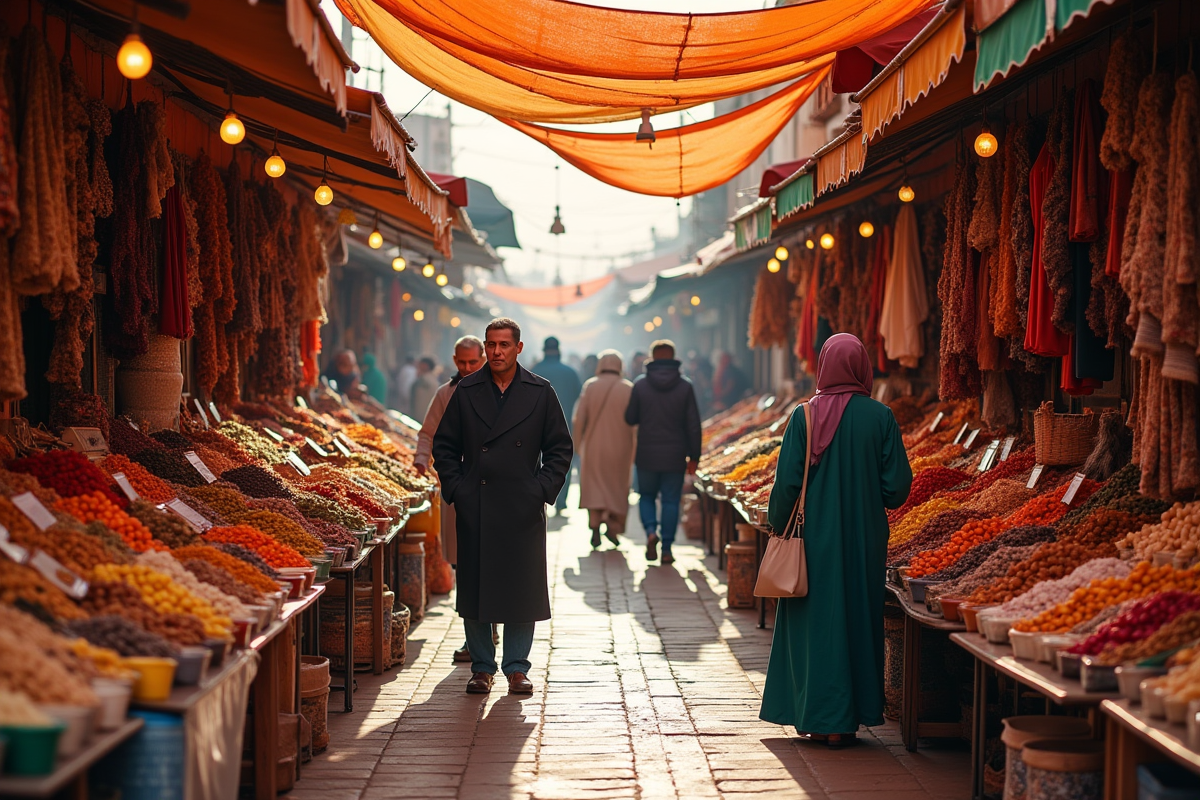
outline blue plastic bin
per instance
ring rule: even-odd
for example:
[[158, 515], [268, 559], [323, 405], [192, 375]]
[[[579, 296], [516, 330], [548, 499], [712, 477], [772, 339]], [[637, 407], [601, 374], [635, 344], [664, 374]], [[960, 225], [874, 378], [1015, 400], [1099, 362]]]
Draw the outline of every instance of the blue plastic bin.
[[95, 785], [119, 790], [122, 800], [183, 800], [185, 773], [185, 736], [181, 716], [156, 712], [132, 711], [129, 716], [143, 718], [144, 727], [134, 736], [97, 765], [91, 773]]

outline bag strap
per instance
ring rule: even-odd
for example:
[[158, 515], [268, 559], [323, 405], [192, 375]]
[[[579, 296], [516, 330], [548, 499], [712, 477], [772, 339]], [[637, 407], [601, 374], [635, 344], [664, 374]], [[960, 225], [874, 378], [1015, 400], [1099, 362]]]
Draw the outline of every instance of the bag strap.
[[800, 495], [797, 500], [787, 526], [784, 532], [783, 538], [801, 537], [804, 523], [804, 512], [811, 460], [812, 440], [810, 405], [803, 402], [802, 406], [805, 422], [806, 449], [804, 465], [804, 475]]

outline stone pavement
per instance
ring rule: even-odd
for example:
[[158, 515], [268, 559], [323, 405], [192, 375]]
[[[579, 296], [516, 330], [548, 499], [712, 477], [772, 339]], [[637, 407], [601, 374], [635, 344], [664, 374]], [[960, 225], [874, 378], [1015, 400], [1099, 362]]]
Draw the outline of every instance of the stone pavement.
[[384, 798], [534, 798], [556, 800], [595, 798], [829, 798], [833, 800], [945, 800], [969, 797], [969, 758], [964, 749], [905, 752], [895, 724], [860, 732], [861, 745], [839, 751], [795, 740], [795, 730], [760, 721], [757, 714], [770, 644], [770, 632], [757, 630], [755, 612], [725, 609], [716, 560], [685, 539], [676, 544], [674, 566], [646, 565], [635, 509], [631, 508], [631, 539], [616, 550], [591, 551], [585, 511], [550, 520], [549, 557], [553, 620], [539, 624], [532, 656], [534, 696], [509, 697], [501, 680], [489, 697], [464, 693], [470, 665], [451, 664], [451, 654], [464, 640], [451, 600], [441, 597], [410, 635], [406, 667], [380, 675], [359, 675], [353, 714], [336, 713], [337, 694], [329, 706], [330, 748], [304, 768], [292, 800], [378, 800]]

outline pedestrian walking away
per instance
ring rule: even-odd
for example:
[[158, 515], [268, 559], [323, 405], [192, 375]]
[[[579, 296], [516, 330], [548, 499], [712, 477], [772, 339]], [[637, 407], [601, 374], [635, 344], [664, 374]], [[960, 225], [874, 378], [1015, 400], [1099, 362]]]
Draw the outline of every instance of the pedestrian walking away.
[[[452, 379], [438, 388], [425, 413], [422, 427], [418, 433], [416, 453], [414, 457], [414, 467], [422, 477], [429, 471], [433, 438], [444, 414], [446, 406], [462, 378], [475, 372], [484, 364], [484, 344], [477, 336], [467, 335], [459, 339], [455, 344], [453, 360], [458, 371]], [[441, 538], [443, 557], [455, 568], [457, 563], [457, 539], [454, 508], [442, 494], [441, 499]], [[469, 648], [465, 644], [453, 654], [453, 660], [460, 662], [471, 662]]]
[[807, 597], [779, 599], [760, 717], [773, 723], [794, 725], [803, 737], [840, 747], [854, 740], [859, 725], [883, 725], [884, 683], [884, 574], [889, 529], [886, 510], [900, 507], [908, 497], [912, 475], [897, 422], [888, 407], [871, 399], [872, 365], [864, 344], [852, 334], [835, 334], [824, 344], [818, 359], [817, 392], [810, 402], [812, 431], [807, 430], [801, 408], [794, 412], [784, 435], [768, 509], [770, 524], [778, 531], [785, 530], [802, 487], [807, 438], [813, 438], [803, 532], [809, 585]]
[[511, 693], [532, 694], [529, 657], [536, 622], [550, 618], [547, 566], [545, 505], [553, 503], [566, 479], [574, 450], [566, 418], [549, 382], [521, 367], [516, 360], [523, 348], [518, 323], [501, 317], [488, 324], [485, 337], [486, 366], [458, 382], [433, 439], [432, 454], [446, 500], [455, 506], [458, 544], [457, 609], [464, 622], [473, 669], [467, 692], [489, 693], [497, 667], [491, 623], [503, 624], [503, 670]]
[[[701, 426], [696, 397], [692, 384], [681, 374], [679, 361], [675, 359], [675, 344], [668, 340], [658, 340], [651, 345], [651, 360], [645, 364], [645, 373], [634, 383], [625, 415], [627, 424], [638, 426], [635, 462], [637, 473], [640, 518], [647, 535], [646, 556], [648, 561], [657, 560], [660, 541], [662, 546], [662, 564], [674, 563], [672, 548], [679, 519], [682, 490], [686, 473], [694, 473], [701, 453]], [[657, 509], [661, 499], [661, 520]]]
[[580, 507], [588, 510], [592, 548], [601, 546], [601, 527], [606, 538], [616, 547], [620, 542], [619, 535], [625, 532], [629, 501], [629, 490], [636, 437], [635, 429], [625, 421], [624, 415], [633, 387], [632, 383], [623, 378], [623, 362], [617, 350], [606, 350], [599, 354], [596, 376], [586, 381], [574, 413], [573, 434], [576, 450], [580, 458]]
[[[562, 362], [559, 339], [552, 336], [545, 339], [543, 346], [544, 359], [534, 366], [531, 371], [549, 382], [558, 398], [567, 421], [572, 419], [573, 411], [581, 390], [581, 382], [577, 371]], [[569, 471], [568, 477], [553, 504], [557, 514], [565, 511], [567, 494], [570, 482]]]

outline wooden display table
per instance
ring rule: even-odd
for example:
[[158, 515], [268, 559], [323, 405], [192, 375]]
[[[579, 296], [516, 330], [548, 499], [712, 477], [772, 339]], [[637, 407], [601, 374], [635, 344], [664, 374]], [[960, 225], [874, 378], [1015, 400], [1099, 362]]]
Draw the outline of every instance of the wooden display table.
[[87, 781], [87, 770], [93, 765], [142, 728], [144, 721], [140, 718], [130, 718], [119, 728], [96, 736], [75, 756], [59, 762], [51, 774], [44, 776], [0, 776], [0, 797], [11, 798], [49, 798], [68, 788], [72, 799], [85, 800], [89, 795]]
[[1126, 699], [1107, 699], [1099, 706], [1106, 716], [1106, 757], [1105, 800], [1135, 800], [1138, 796], [1137, 768], [1139, 764], [1171, 760], [1200, 775], [1200, 754], [1187, 745], [1185, 727], [1149, 717], [1139, 705], [1134, 705]]

